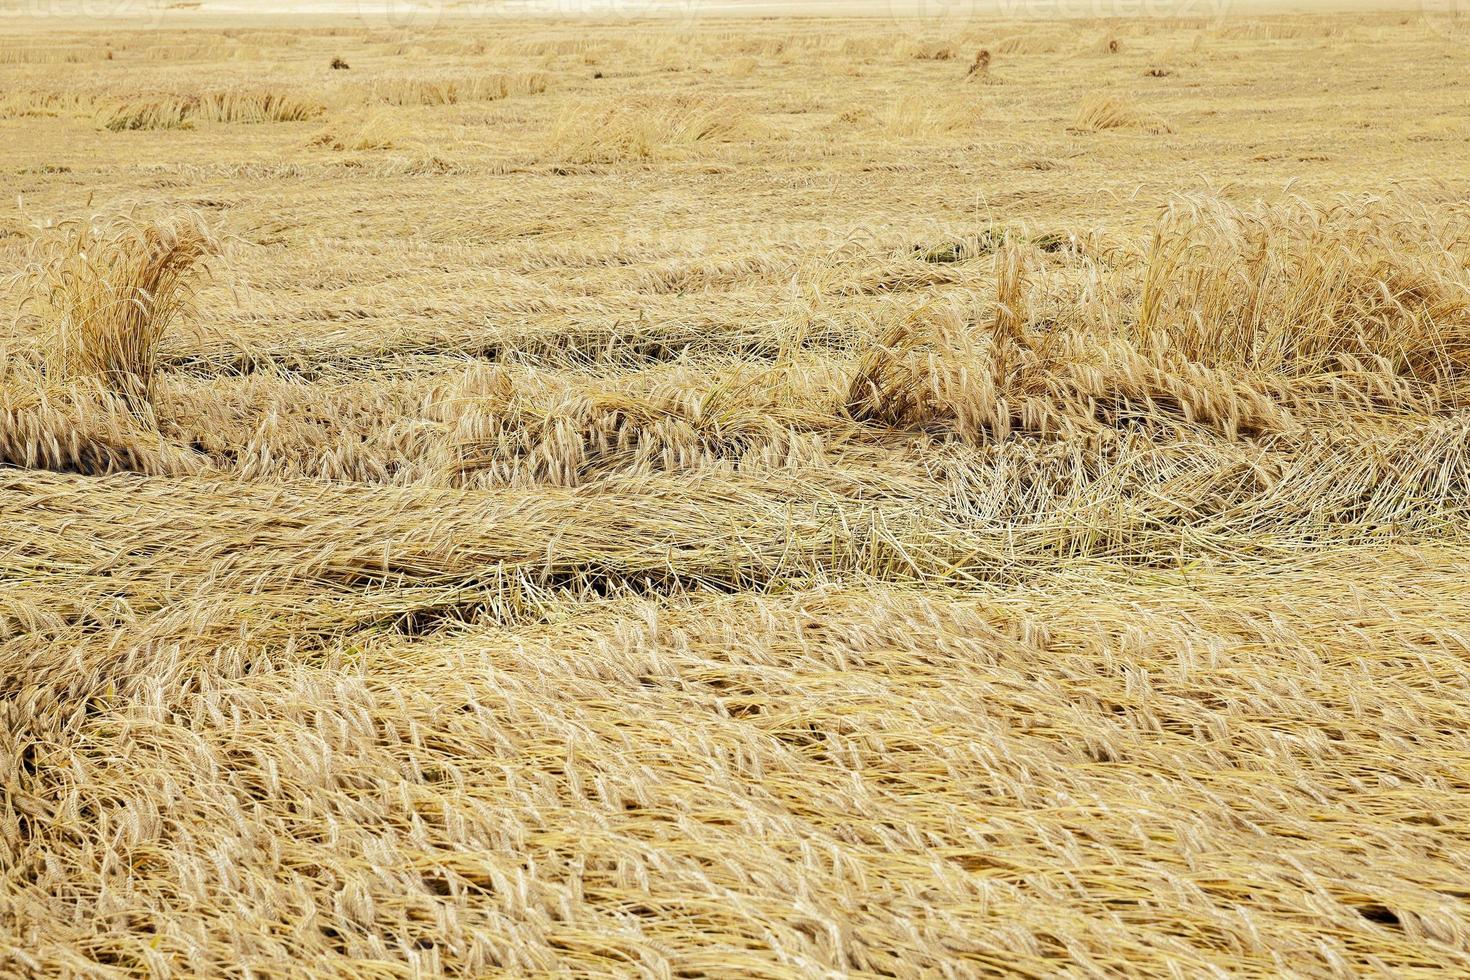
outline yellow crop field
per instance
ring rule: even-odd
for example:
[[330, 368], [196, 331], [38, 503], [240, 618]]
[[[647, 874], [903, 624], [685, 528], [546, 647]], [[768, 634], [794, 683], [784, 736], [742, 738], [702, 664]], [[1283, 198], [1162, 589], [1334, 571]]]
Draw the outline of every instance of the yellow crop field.
[[336, 13], [216, 11], [183, 3], [148, 22], [0, 11], [0, 977], [1417, 977], [1470, 975], [1470, 514], [1470, 31], [1433, 6], [1343, 13], [1199, 9], [1087, 18], [1002, 11], [927, 19], [837, 6], [752, 17], [730, 2], [694, 16], [515, 17], [450, 7], [413, 22]]

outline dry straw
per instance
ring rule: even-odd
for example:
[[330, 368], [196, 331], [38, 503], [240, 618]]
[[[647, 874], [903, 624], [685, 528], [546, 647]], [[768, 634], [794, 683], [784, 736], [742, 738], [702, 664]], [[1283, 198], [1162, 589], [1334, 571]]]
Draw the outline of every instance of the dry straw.
[[[109, 30], [106, 61], [85, 27], [38, 25], [0, 52], [4, 161], [26, 201], [0, 224], [5, 329], [0, 344], [0, 977], [854, 976], [1429, 977], [1470, 974], [1466, 528], [1470, 526], [1470, 244], [1461, 187], [1418, 176], [1465, 171], [1456, 95], [1441, 84], [1449, 42], [1395, 16], [1340, 20], [1289, 17], [1216, 25], [1193, 19], [968, 28], [932, 38], [824, 20], [618, 26], [449, 22], [432, 29], [262, 24]], [[1413, 95], [1417, 113], [1356, 118], [1362, 74]], [[1323, 187], [1374, 188], [1408, 144], [1416, 173], [1391, 196], [1327, 199]], [[1183, 127], [1166, 141], [1139, 106], [1096, 94], [1125, 79]], [[132, 218], [45, 226], [90, 195]], [[1169, 197], [1199, 171], [1233, 175], [1219, 196]], [[984, 44], [996, 77], [966, 86], [960, 60]], [[983, 126], [988, 106], [1014, 106], [1004, 127]], [[1267, 95], [1302, 112], [1254, 113]], [[308, 115], [316, 125], [232, 125]]]
[[1107, 95], [1096, 95], [1087, 98], [1078, 105], [1072, 126], [1077, 131], [1093, 132], [1120, 129], [1141, 129], [1154, 134], [1164, 134], [1172, 131], [1170, 126], [1159, 116], [1144, 110], [1128, 99]]
[[96, 381], [137, 407], [149, 398], [157, 369], [159, 342], [172, 323], [191, 308], [195, 276], [201, 263], [219, 248], [197, 219], [182, 218], [161, 224], [126, 222], [110, 228], [79, 222], [38, 240], [33, 260], [35, 312], [51, 334], [46, 360], [48, 378], [55, 382]]
[[197, 94], [152, 94], [114, 100], [99, 104], [98, 117], [103, 128], [115, 131], [187, 128], [199, 123], [253, 123], [306, 121], [320, 116], [326, 109], [321, 102], [273, 90], [231, 89]]
[[701, 144], [738, 140], [749, 135], [756, 126], [749, 113], [733, 101], [691, 96], [665, 100], [644, 99], [614, 106], [585, 106], [569, 108], [554, 123], [547, 152], [550, 156], [573, 163], [605, 163], [629, 160], [640, 161], [679, 155]]

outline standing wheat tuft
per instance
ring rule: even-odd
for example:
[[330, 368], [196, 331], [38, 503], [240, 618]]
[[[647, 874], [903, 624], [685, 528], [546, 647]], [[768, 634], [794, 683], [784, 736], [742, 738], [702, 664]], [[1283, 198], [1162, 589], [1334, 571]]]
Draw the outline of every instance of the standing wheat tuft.
[[1024, 334], [1027, 320], [1026, 299], [1026, 280], [1025, 257], [1021, 250], [1012, 245], [1005, 245], [995, 253], [996, 297], [994, 316], [994, 331], [997, 336], [1013, 341], [1019, 341]]
[[1129, 100], [1107, 95], [1094, 95], [1085, 99], [1078, 107], [1074, 121], [1069, 129], [1076, 132], [1094, 132], [1123, 129], [1139, 129], [1156, 134], [1167, 134], [1173, 131], [1166, 121], [1155, 114], [1145, 111]]
[[39, 245], [35, 267], [37, 293], [52, 334], [46, 354], [47, 374], [55, 380], [94, 379], [123, 397], [131, 408], [139, 408], [151, 395], [159, 341], [174, 320], [190, 308], [194, 281], [201, 262], [218, 251], [217, 243], [198, 220], [187, 218], [157, 223], [127, 223], [112, 229], [80, 224]]
[[992, 57], [989, 49], [980, 49], [967, 72], [966, 77], [988, 77]]

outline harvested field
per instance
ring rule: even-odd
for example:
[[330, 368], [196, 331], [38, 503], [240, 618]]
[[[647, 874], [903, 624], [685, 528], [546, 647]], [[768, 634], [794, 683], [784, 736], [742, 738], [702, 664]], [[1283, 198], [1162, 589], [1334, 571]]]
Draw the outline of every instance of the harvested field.
[[225, 16], [203, 9], [143, 25], [17, 18], [0, 48], [0, 670], [0, 977], [855, 976], [1450, 976], [1470, 974], [1470, 143], [1461, 87], [1470, 52], [1442, 18], [1394, 13], [921, 23], [904, 17], [580, 21], [456, 15], [410, 29], [351, 19]]

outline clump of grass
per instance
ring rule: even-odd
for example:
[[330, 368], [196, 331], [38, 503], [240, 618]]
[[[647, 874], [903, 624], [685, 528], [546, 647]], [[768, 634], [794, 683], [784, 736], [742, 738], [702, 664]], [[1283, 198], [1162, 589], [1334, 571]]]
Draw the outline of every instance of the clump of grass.
[[1116, 428], [1141, 428], [1177, 437], [1182, 429], [1201, 429], [1229, 438], [1295, 428], [1290, 415], [1266, 389], [1244, 378], [1192, 361], [1172, 351], [1143, 350], [1121, 338], [1077, 328], [1043, 331], [1029, 328], [1025, 251], [1010, 245], [995, 255], [996, 295], [988, 317], [954, 305], [926, 307], [893, 328], [860, 359], [844, 401], [847, 415], [856, 420], [912, 430], [947, 433], [978, 446], [1018, 436], [1067, 439]]
[[1049, 54], [1058, 52], [1060, 45], [1055, 37], [1023, 34], [1003, 38], [994, 45], [995, 51], [1002, 54], [1016, 54], [1020, 55]]
[[943, 61], [952, 60], [958, 56], [958, 47], [950, 42], [935, 42], [931, 41], [921, 43], [916, 46], [913, 56], [916, 60], [930, 60]]
[[675, 155], [701, 144], [729, 142], [752, 136], [758, 131], [752, 116], [732, 100], [682, 95], [674, 98], [644, 99], [592, 110], [577, 106], [563, 113], [553, 127], [547, 151], [555, 158], [573, 163], [599, 163], [646, 160]]
[[92, 380], [120, 396], [135, 409], [148, 401], [153, 386], [159, 341], [177, 319], [191, 310], [195, 279], [204, 261], [218, 251], [217, 242], [196, 218], [188, 217], [154, 223], [126, 222], [108, 228], [78, 222], [38, 241], [31, 270], [34, 278], [33, 302], [40, 320], [49, 331], [44, 360], [48, 381]]
[[164, 96], [160, 97], [129, 99], [103, 108], [99, 114], [99, 121], [103, 128], [116, 132], [140, 130], [176, 129], [191, 128], [197, 101], [188, 97]]
[[1464, 232], [1425, 215], [1369, 199], [1322, 207], [1299, 202], [1243, 209], [1213, 199], [1176, 203], [1163, 215], [1150, 241], [1136, 341], [1150, 350], [1175, 349], [1194, 359], [1222, 367], [1255, 369], [1301, 378], [1341, 373], [1398, 377], [1442, 388], [1451, 396], [1470, 367], [1470, 279], [1465, 272]]
[[0, 50], [0, 65], [11, 64], [72, 64], [108, 60], [110, 53], [95, 45], [83, 45], [67, 46], [57, 45], [4, 48]]
[[176, 129], [191, 128], [196, 122], [235, 123], [297, 122], [317, 118], [326, 111], [321, 102], [267, 89], [228, 89], [202, 93], [158, 94], [121, 100], [102, 105], [99, 109], [99, 122], [105, 128], [115, 132], [135, 130]]
[[933, 245], [914, 245], [914, 253], [922, 261], [937, 264], [949, 264], [961, 262], [970, 257], [969, 251], [965, 242], [956, 240], [943, 242]]
[[1091, 132], [1119, 129], [1138, 129], [1157, 134], [1172, 133], [1171, 127], [1159, 116], [1146, 112], [1129, 100], [1110, 95], [1097, 95], [1085, 99], [1078, 107], [1071, 129], [1076, 131]]
[[153, 408], [147, 402], [131, 404], [105, 383], [89, 378], [75, 379], [61, 386], [47, 385], [31, 371], [11, 365], [1, 368], [6, 383], [0, 386], [0, 464], [31, 469], [95, 475], [119, 472], [178, 475], [200, 471], [203, 467], [199, 456], [159, 437]]
[[909, 97], [891, 101], [879, 111], [873, 119], [874, 127], [889, 137], [900, 139], [920, 139], [953, 134], [973, 130], [981, 120], [982, 106], [972, 97], [945, 94], [937, 97]]
[[453, 389], [443, 406], [449, 427], [439, 471], [457, 486], [544, 485], [574, 486], [611, 473], [636, 477], [662, 472], [687, 473], [719, 463], [737, 466], [743, 461], [780, 465], [822, 457], [822, 433], [841, 428], [827, 407], [803, 402], [779, 372], [740, 369], [720, 378], [678, 367], [636, 378], [634, 385], [612, 386], [605, 381], [570, 380], [536, 372], [517, 375], [500, 366], [469, 372]]
[[140, 53], [142, 60], [151, 62], [164, 61], [185, 61], [206, 62], [228, 60], [247, 60], [260, 58], [263, 50], [258, 47], [243, 45], [236, 43], [215, 43], [213, 44], [168, 44], [154, 45], [144, 48]]
[[1305, 38], [1329, 38], [1341, 36], [1346, 30], [1345, 25], [1332, 23], [1315, 23], [1273, 19], [1269, 20], [1234, 20], [1218, 25], [1213, 32], [1214, 36], [1224, 39], [1239, 40], [1289, 40]]
[[230, 89], [207, 93], [200, 97], [197, 112], [198, 117], [208, 122], [227, 123], [300, 122], [317, 118], [325, 112], [325, 105], [319, 101], [273, 90], [251, 89]]
[[1017, 164], [1020, 168], [1038, 172], [1050, 172], [1058, 169], [1064, 165], [1055, 158], [1040, 156], [1023, 158]]
[[377, 78], [366, 84], [362, 90], [363, 98], [368, 101], [384, 102], [396, 106], [429, 105], [449, 105], [467, 102], [495, 101], [518, 95], [540, 94], [547, 89], [549, 78], [544, 72], [526, 73], [468, 73], [434, 76], [401, 76]]
[[310, 145], [337, 151], [366, 151], [392, 149], [402, 145], [408, 129], [401, 118], [385, 113], [380, 113], [360, 122], [340, 121], [325, 129], [312, 138]]
[[65, 114], [83, 114], [90, 111], [93, 103], [90, 95], [78, 90], [52, 91], [14, 90], [0, 96], [0, 119], [23, 118], [42, 118], [55, 117]]
[[1010, 239], [1011, 235], [1008, 229], [1000, 226], [985, 229], [975, 234], [930, 244], [917, 244], [912, 247], [913, 254], [922, 261], [934, 264], [953, 264], [993, 253]]

